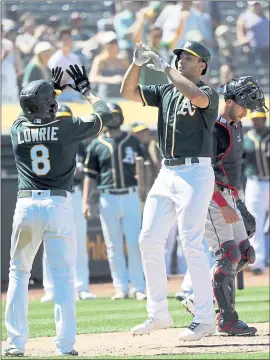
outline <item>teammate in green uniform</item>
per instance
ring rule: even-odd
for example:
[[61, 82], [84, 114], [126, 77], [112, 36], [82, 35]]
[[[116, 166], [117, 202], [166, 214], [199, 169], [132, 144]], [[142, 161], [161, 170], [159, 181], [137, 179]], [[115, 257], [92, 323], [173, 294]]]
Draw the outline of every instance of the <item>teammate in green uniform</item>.
[[244, 167], [245, 175], [247, 179], [245, 193], [245, 202], [248, 209], [256, 217], [256, 231], [254, 236], [251, 241], [256, 253], [256, 261], [251, 267], [254, 274], [257, 275], [262, 274], [265, 268], [265, 257], [266, 253], [265, 242], [264, 228], [266, 213], [267, 211], [269, 215], [269, 192], [270, 170], [270, 130], [267, 124], [266, 119], [267, 115], [264, 108], [261, 108], [252, 112], [252, 128], [247, 133], [244, 138]]
[[42, 241], [46, 252], [54, 281], [55, 291], [55, 302], [54, 313], [56, 328], [56, 336], [55, 341], [58, 355], [79, 355], [73, 348], [75, 342], [76, 326], [74, 277], [76, 262], [76, 234], [71, 195], [70, 191], [72, 186], [75, 167], [75, 160], [78, 142], [98, 133], [111, 119], [111, 112], [103, 101], [91, 91], [90, 85], [84, 68], [80, 70], [78, 66], [71, 66], [67, 73], [74, 79], [73, 89], [85, 96], [94, 109], [94, 113], [84, 119], [76, 117], [70, 117], [64, 120], [54, 118], [58, 107], [56, 97], [63, 89], [61, 82], [63, 71], [59, 68], [53, 69], [53, 83], [43, 80], [33, 81], [23, 88], [20, 94], [20, 104], [23, 112], [14, 123], [11, 130], [11, 137], [18, 174], [18, 198], [14, 215], [12, 235], [11, 240], [9, 285], [7, 295], [5, 323], [7, 330], [9, 347], [4, 350], [4, 356], [13, 356], [24, 355], [25, 348], [28, 338], [28, 324], [27, 320], [28, 304], [28, 286], [30, 274], [34, 258]]

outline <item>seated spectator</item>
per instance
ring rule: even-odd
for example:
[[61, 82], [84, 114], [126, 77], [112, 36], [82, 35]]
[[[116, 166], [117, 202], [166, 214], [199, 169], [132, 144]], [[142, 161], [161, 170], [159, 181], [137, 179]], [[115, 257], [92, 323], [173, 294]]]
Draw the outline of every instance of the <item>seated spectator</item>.
[[48, 41], [50, 42], [55, 46], [56, 46], [57, 38], [57, 34], [59, 33], [60, 27], [60, 20], [59, 16], [53, 15], [49, 18], [49, 19], [47, 23], [48, 29], [47, 27], [47, 31]]
[[267, 66], [269, 67], [269, 20], [264, 13], [263, 7], [259, 1], [248, 1], [248, 6], [247, 10], [242, 13], [238, 18], [236, 27], [237, 33], [237, 39], [240, 46], [248, 46], [250, 53], [250, 63], [256, 63], [257, 60], [259, 60]]
[[18, 102], [18, 92], [17, 77], [15, 67], [11, 56], [13, 51], [13, 46], [12, 42], [6, 39], [2, 39], [1, 44], [1, 60], [2, 66], [1, 77], [2, 103], [7, 103], [14, 104]]
[[[72, 50], [72, 38], [71, 29], [67, 28], [60, 29], [58, 36], [58, 40], [57, 44], [58, 50], [53, 54], [48, 63], [50, 69], [54, 68], [58, 66], [65, 70], [71, 65], [77, 64], [80, 68], [81, 62], [79, 58]], [[63, 101], [77, 101], [81, 99], [80, 94], [67, 87], [63, 92], [58, 98], [58, 100]], [[73, 83], [73, 81], [65, 71], [61, 83], [63, 86], [64, 84]]]
[[112, 32], [105, 32], [103, 36], [103, 49], [101, 53], [95, 57], [93, 63], [89, 77], [90, 77], [90, 82], [94, 83], [98, 85], [97, 91], [100, 97], [105, 98], [109, 98], [120, 97], [120, 89], [124, 74], [129, 66], [128, 60], [120, 58], [119, 54], [119, 50], [116, 33]]
[[49, 59], [51, 58], [53, 51], [52, 45], [48, 42], [44, 41], [37, 43], [34, 49], [34, 56], [25, 69], [23, 80], [23, 87], [27, 85], [29, 82], [42, 79], [46, 80], [50, 80], [51, 76], [51, 71], [48, 65]]

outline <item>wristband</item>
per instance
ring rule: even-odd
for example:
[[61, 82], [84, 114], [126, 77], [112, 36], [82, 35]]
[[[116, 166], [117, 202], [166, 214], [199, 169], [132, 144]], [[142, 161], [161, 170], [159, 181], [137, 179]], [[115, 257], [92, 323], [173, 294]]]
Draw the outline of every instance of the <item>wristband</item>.
[[228, 205], [226, 200], [224, 198], [219, 191], [218, 191], [214, 192], [214, 193], [212, 197], [212, 199], [220, 208], [223, 207], [224, 207]]

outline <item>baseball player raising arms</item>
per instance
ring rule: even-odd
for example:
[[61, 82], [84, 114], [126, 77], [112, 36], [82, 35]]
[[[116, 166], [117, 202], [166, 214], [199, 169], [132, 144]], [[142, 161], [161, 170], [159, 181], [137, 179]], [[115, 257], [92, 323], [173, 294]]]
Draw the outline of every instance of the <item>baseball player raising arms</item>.
[[[178, 70], [174, 69], [142, 43], [137, 44], [134, 53], [133, 62], [125, 74], [121, 89], [121, 94], [128, 99], [158, 108], [158, 134], [159, 148], [163, 158], [161, 171], [147, 197], [144, 210], [143, 222], [140, 238], [140, 246], [147, 287], [147, 302], [148, 320], [130, 330], [135, 334], [145, 334], [157, 329], [171, 327], [173, 322], [168, 310], [167, 293], [168, 295], [164, 251], [165, 240], [174, 222], [178, 219], [179, 234], [190, 271], [195, 293], [197, 298], [194, 320], [181, 336], [182, 340], [196, 340], [214, 332], [213, 305], [211, 279], [209, 262], [202, 243], [208, 207], [214, 190], [214, 173], [211, 165], [212, 145], [212, 132], [218, 113], [218, 94], [202, 82], [200, 77], [206, 73], [210, 58], [209, 50], [197, 42], [191, 41], [184, 44], [182, 48], [175, 49], [174, 53], [177, 57], [175, 65]], [[152, 64], [146, 65], [155, 70], [164, 72], [171, 80], [173, 84], [149, 86], [141, 86], [137, 84], [141, 67], [150, 60]]]
[[58, 106], [56, 97], [63, 88], [60, 84], [64, 72], [59, 68], [53, 69], [53, 83], [43, 80], [33, 81], [23, 88], [20, 94], [20, 104], [23, 112], [14, 123], [11, 130], [11, 137], [19, 179], [18, 190], [18, 198], [14, 215], [12, 236], [11, 240], [9, 285], [7, 295], [5, 323], [7, 330], [9, 347], [4, 350], [4, 356], [13, 356], [24, 355], [25, 346], [28, 339], [28, 325], [27, 321], [28, 303], [28, 284], [33, 261], [41, 242], [43, 241], [54, 280], [55, 292], [55, 304], [54, 311], [56, 330], [56, 336], [55, 341], [58, 355], [79, 355], [73, 348], [75, 342], [76, 326], [74, 278], [76, 262], [76, 234], [71, 195], [70, 191], [72, 186], [75, 167], [75, 158], [79, 141], [96, 134], [111, 120], [110, 111], [104, 102], [91, 92], [90, 85], [84, 67], [82, 73], [77, 65], [65, 71], [74, 79], [73, 89], [81, 93], [93, 106], [95, 113], [90, 115], [86, 120], [75, 117], [70, 117], [64, 121], [54, 119]]
[[[235, 277], [237, 273], [255, 261], [255, 252], [248, 239], [255, 230], [255, 219], [247, 210], [244, 204], [239, 197], [237, 189], [240, 185], [241, 169], [243, 149], [243, 133], [241, 119], [247, 115], [247, 109], [253, 110], [264, 105], [264, 96], [255, 79], [249, 76], [233, 79], [220, 88], [220, 92], [224, 95], [225, 105], [217, 120], [213, 134], [213, 163], [216, 181], [215, 190], [208, 211], [205, 236], [209, 246], [215, 255], [215, 261], [213, 279], [213, 288], [218, 307], [217, 330], [222, 335], [252, 335], [256, 333], [256, 328], [250, 327], [244, 322], [238, 319], [238, 315], [235, 309]], [[196, 294], [194, 300], [190, 296], [181, 303], [192, 313], [193, 301], [196, 305]]]

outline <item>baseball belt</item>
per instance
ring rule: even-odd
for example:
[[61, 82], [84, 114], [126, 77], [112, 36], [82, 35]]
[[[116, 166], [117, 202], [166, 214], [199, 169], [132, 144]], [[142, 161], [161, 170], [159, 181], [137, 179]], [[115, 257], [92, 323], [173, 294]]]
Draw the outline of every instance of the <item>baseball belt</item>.
[[[181, 158], [168, 159], [164, 159], [164, 165], [167, 166], [172, 166], [185, 165], [186, 163], [186, 158], [184, 157], [179, 157]], [[191, 164], [198, 163], [199, 163], [199, 161], [198, 157], [191, 157]]]
[[[49, 192], [50, 196], [54, 196], [67, 197], [67, 191], [63, 190], [49, 190]], [[23, 190], [18, 192], [18, 198], [23, 198], [32, 197], [33, 191], [31, 190]], [[43, 194], [43, 193], [42, 189], [41, 191], [37, 191], [38, 196], [39, 195]]]

